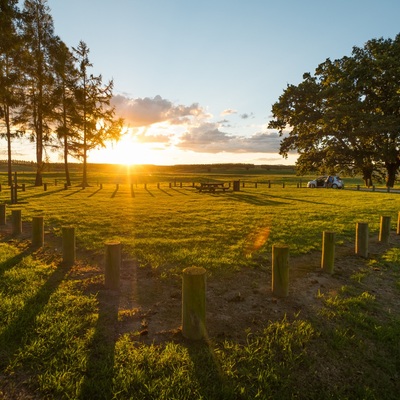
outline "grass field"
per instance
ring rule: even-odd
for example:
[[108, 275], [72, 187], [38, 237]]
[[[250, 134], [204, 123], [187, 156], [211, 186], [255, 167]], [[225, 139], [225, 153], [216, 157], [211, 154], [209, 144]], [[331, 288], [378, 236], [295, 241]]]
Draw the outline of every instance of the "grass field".
[[[19, 238], [10, 235], [10, 222], [1, 230], [0, 258], [0, 398], [125, 399], [195, 399], [312, 398], [395, 399], [399, 394], [400, 348], [400, 262], [399, 239], [395, 232], [400, 203], [400, 194], [372, 191], [309, 189], [299, 186], [299, 178], [291, 174], [225, 173], [134, 173], [123, 168], [113, 173], [103, 170], [90, 176], [93, 186], [83, 190], [76, 185], [65, 191], [59, 174], [49, 172], [44, 179], [49, 183], [47, 191], [32, 186], [32, 173], [19, 173], [19, 184], [26, 183], [26, 191], [18, 193], [18, 205], [7, 205], [7, 216], [14, 207], [22, 209], [24, 232]], [[179, 334], [179, 288], [182, 270], [189, 266], [205, 267], [211, 288], [218, 280], [220, 295], [209, 293], [217, 300], [224, 297], [224, 282], [242, 281], [241, 293], [245, 293], [246, 277], [252, 273], [251, 290], [264, 297], [267, 307], [255, 330], [251, 324], [232, 338], [211, 336], [204, 343], [190, 343]], [[320, 306], [306, 312], [296, 302], [296, 311], [287, 312], [291, 304], [274, 300], [268, 286], [260, 286], [259, 279], [270, 278], [272, 243], [289, 244], [291, 260], [309, 260], [311, 274], [315, 274], [315, 257], [320, 257], [322, 231], [326, 230], [336, 232], [337, 259], [348, 257], [344, 268], [338, 270], [332, 278], [337, 287], [331, 290], [332, 281], [318, 287], [311, 296]], [[142, 297], [130, 298], [129, 285], [122, 286], [119, 295], [103, 289], [103, 243], [112, 239], [122, 241], [126, 280], [133, 274], [144, 276]], [[172, 330], [165, 340], [152, 342], [146, 326], [156, 317], [144, 311], [146, 305], [156, 301], [158, 292], [170, 293]], [[346, 249], [353, 247], [356, 222], [369, 222], [371, 239], [376, 245], [368, 260], [356, 260]], [[61, 228], [66, 225], [76, 226], [78, 261], [71, 269], [62, 264], [60, 252]], [[191, 183], [203, 181], [239, 181], [246, 183], [239, 192], [198, 193]], [[37, 214], [45, 217], [45, 248], [37, 250], [30, 246], [30, 222]], [[391, 242], [385, 246], [375, 243], [381, 214], [392, 216]], [[254, 305], [246, 309], [247, 296], [236, 305], [237, 319], [244, 319]], [[9, 201], [10, 193], [3, 183], [0, 202]], [[345, 184], [353, 190], [360, 181], [355, 179]], [[271, 306], [286, 309], [272, 312]]]

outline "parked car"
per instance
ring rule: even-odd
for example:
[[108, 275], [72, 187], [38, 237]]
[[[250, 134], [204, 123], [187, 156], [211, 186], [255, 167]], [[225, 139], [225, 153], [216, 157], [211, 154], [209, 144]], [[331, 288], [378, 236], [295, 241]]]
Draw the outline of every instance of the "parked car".
[[321, 188], [319, 187], [328, 188], [340, 189], [344, 188], [344, 183], [339, 176], [321, 176], [307, 183], [307, 187], [312, 188]]

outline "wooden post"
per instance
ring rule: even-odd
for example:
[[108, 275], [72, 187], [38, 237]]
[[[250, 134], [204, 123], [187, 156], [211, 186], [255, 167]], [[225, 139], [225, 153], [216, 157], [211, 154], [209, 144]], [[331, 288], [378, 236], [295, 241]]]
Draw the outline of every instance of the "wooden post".
[[24, 182], [22, 185], [22, 192], [25, 192], [26, 190], [26, 185]]
[[44, 183], [43, 185], [44, 191], [47, 191], [47, 183]]
[[285, 182], [282, 183], [282, 188], [285, 188]]
[[100, 189], [103, 189], [103, 185], [104, 184], [100, 183]]
[[66, 183], [64, 183], [64, 190], [68, 190], [68, 184]]
[[181, 180], [180, 184], [180, 188], [182, 188], [182, 184], [183, 185]]
[[400, 210], [398, 213], [397, 229], [397, 234], [400, 235]]
[[[0, 206], [0, 225], [6, 225], [6, 205], [5, 203], [1, 203]], [[399, 214], [400, 216], [400, 213]]]
[[206, 313], [206, 299], [205, 295], [206, 289], [206, 270], [201, 267], [188, 267], [183, 270], [182, 289], [182, 333], [185, 338], [193, 340], [198, 340], [203, 339], [206, 335], [205, 317]]
[[22, 216], [21, 218], [22, 210], [20, 209], [13, 209], [12, 212], [12, 232], [14, 235], [18, 235], [22, 233]]
[[268, 184], [268, 188], [271, 188], [271, 182], [269, 179]]
[[358, 183], [357, 187], [357, 191], [361, 190], [360, 189], [360, 185]]
[[356, 236], [355, 253], [360, 256], [364, 258], [368, 258], [369, 233], [368, 223], [364, 222], [358, 222], [356, 225]]
[[391, 217], [389, 216], [381, 216], [380, 219], [380, 223], [379, 240], [380, 242], [387, 243], [389, 242], [390, 233]]
[[335, 246], [335, 232], [330, 232], [324, 231], [323, 233], [322, 252], [321, 267], [324, 271], [332, 274], [334, 268]]
[[75, 262], [76, 253], [75, 238], [75, 227], [71, 226], [66, 226], [62, 227], [62, 242], [63, 258], [63, 262], [68, 265], [73, 265]]
[[280, 297], [288, 297], [289, 273], [288, 257], [289, 255], [289, 246], [285, 245], [272, 245], [272, 291], [273, 295]]
[[42, 216], [34, 216], [32, 220], [32, 246], [37, 247], [42, 247], [44, 243], [44, 217]]
[[160, 189], [160, 183], [157, 183], [157, 189]]
[[105, 288], [113, 290], [119, 290], [120, 278], [121, 252], [121, 243], [118, 241], [109, 241], [105, 243], [106, 248], [105, 263]]

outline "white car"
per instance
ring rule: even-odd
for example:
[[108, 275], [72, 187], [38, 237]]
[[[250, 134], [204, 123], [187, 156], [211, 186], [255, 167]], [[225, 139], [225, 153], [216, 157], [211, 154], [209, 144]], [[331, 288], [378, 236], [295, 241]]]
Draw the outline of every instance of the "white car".
[[307, 187], [312, 188], [321, 188], [319, 187], [328, 188], [340, 189], [344, 188], [344, 183], [339, 176], [321, 176], [307, 183]]

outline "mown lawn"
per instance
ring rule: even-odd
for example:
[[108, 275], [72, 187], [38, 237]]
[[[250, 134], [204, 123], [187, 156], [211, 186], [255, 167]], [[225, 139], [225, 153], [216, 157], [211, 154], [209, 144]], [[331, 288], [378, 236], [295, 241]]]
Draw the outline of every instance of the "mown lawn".
[[[400, 312], [398, 297], [400, 293], [400, 253], [395, 230], [400, 203], [398, 194], [341, 190], [312, 190], [288, 184], [242, 188], [241, 192], [197, 193], [190, 183], [195, 177], [185, 177], [185, 184], [169, 187], [169, 176], [155, 178], [144, 187], [144, 181], [134, 182], [132, 194], [130, 183], [103, 180], [103, 185], [82, 189], [50, 185], [47, 191], [29, 186], [19, 194], [19, 205], [7, 205], [7, 214], [14, 208], [21, 208], [24, 221], [23, 237], [10, 237], [10, 224], [2, 228], [0, 250], [0, 398], [121, 399], [295, 399], [396, 399], [399, 393], [400, 349]], [[200, 343], [189, 342], [180, 337], [160, 343], [148, 344], [130, 332], [120, 333], [114, 328], [129, 310], [121, 310], [116, 296], [104, 290], [99, 265], [106, 240], [115, 239], [122, 241], [124, 257], [151, 271], [153, 280], [174, 283], [179, 280], [183, 269], [193, 265], [205, 267], [212, 276], [227, 276], [249, 268], [260, 271], [270, 268], [271, 245], [275, 243], [289, 244], [292, 258], [320, 250], [323, 230], [336, 231], [338, 247], [354, 242], [355, 222], [369, 222], [371, 238], [377, 236], [380, 215], [391, 215], [393, 240], [379, 253], [374, 254], [334, 293], [320, 294], [323, 308], [306, 319], [299, 313], [278, 319], [273, 315], [266, 316], [259, 331], [240, 341], [211, 337]], [[78, 255], [81, 259], [71, 268], [63, 265], [58, 246], [63, 225], [76, 226]], [[32, 249], [29, 242], [29, 223], [34, 215], [45, 215], [46, 249]], [[375, 287], [377, 280], [393, 295], [393, 306], [389, 306], [387, 296]], [[9, 193], [3, 188], [0, 201], [8, 201]], [[228, 180], [226, 176], [213, 179]]]

